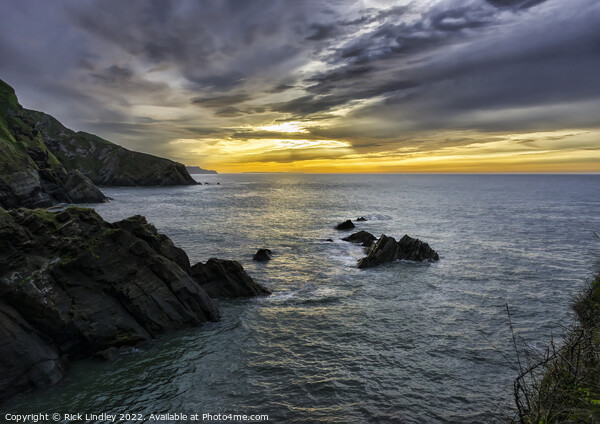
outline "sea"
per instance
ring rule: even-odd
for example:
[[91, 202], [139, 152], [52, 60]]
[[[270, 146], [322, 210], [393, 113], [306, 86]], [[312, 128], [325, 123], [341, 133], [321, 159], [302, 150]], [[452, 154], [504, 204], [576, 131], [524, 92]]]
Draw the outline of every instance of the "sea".
[[[575, 320], [571, 305], [600, 267], [600, 200], [600, 175], [244, 174], [195, 175], [198, 186], [102, 189], [112, 202], [93, 206], [108, 222], [140, 214], [187, 252], [192, 264], [214, 257], [239, 261], [254, 279], [273, 290], [272, 296], [220, 301], [223, 320], [160, 337], [149, 345], [131, 350], [113, 361], [83, 360], [73, 363], [66, 377], [55, 386], [15, 397], [0, 406], [0, 413], [61, 413], [61, 422], [83, 422], [66, 418], [63, 414], [115, 414], [117, 422], [231, 422], [245, 414], [249, 422], [292, 423], [500, 423], [514, 415], [513, 383], [518, 374], [517, 350], [541, 354], [551, 341], [558, 342]], [[400, 238], [405, 234], [424, 240], [441, 255], [438, 263], [399, 261], [368, 269], [357, 269], [357, 260], [365, 255], [363, 247], [340, 240], [353, 231], [335, 231], [336, 223], [364, 216], [368, 221], [355, 223], [356, 229]], [[272, 249], [273, 259], [267, 263], [251, 260], [258, 248]], [[108, 421], [92, 419], [84, 422], [104, 423]]]

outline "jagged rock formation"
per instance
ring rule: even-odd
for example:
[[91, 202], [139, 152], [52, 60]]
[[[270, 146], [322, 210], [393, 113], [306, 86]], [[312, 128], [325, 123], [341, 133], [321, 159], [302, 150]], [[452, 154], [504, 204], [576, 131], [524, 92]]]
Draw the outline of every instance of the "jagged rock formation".
[[384, 234], [382, 234], [378, 241], [372, 245], [367, 251], [367, 256], [358, 261], [358, 268], [366, 268], [401, 259], [416, 261], [423, 261], [434, 262], [439, 260], [439, 255], [425, 242], [405, 235], [397, 242], [393, 237], [389, 237]]
[[0, 80], [0, 207], [9, 208], [22, 206], [31, 207], [44, 207], [63, 202], [72, 203], [95, 202], [106, 202], [106, 198], [88, 178], [76, 169], [67, 170], [44, 144], [40, 133], [35, 127], [35, 122], [19, 104], [12, 88]]
[[217, 171], [204, 169], [198, 166], [186, 166], [186, 170], [187, 170], [189, 174], [217, 174]]
[[376, 240], [376, 236], [366, 231], [362, 230], [342, 239], [344, 241], [355, 243], [361, 243], [363, 246], [368, 247]]
[[[173, 245], [169, 238], [161, 234], [140, 215], [115, 223], [107, 223], [93, 210], [72, 207], [57, 213], [36, 209], [14, 209], [8, 212], [0, 208], [0, 399], [16, 393], [55, 383], [62, 377], [68, 360], [94, 355], [143, 342], [163, 332], [220, 319], [219, 308], [204, 288], [217, 298], [223, 292], [231, 297], [242, 293], [241, 289], [229, 290], [227, 284], [233, 282], [251, 287], [243, 296], [270, 292], [254, 282], [237, 262], [212, 260], [205, 265], [196, 265], [193, 272], [185, 252]], [[216, 291], [221, 284], [229, 291]]]
[[244, 270], [242, 266], [236, 261], [226, 260], [211, 258], [204, 264], [198, 263], [191, 268], [190, 275], [196, 279], [204, 290], [213, 298], [230, 298], [247, 297], [270, 294], [270, 290], [254, 281]]

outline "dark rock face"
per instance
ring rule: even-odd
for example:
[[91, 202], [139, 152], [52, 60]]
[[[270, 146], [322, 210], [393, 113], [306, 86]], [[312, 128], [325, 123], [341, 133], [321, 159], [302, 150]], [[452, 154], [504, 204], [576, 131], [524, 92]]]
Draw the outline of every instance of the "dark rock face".
[[358, 222], [363, 222], [368, 220], [364, 217], [360, 217], [355, 220]]
[[271, 259], [272, 259], [272, 251], [269, 249], [262, 249], [261, 247], [253, 257], [254, 262], [255, 261], [267, 261]]
[[366, 231], [360, 231], [342, 239], [344, 241], [355, 243], [360, 243], [366, 247], [372, 246], [371, 245], [376, 238], [374, 235]]
[[424, 261], [433, 262], [439, 260], [439, 256], [428, 244], [417, 239], [412, 238], [405, 234], [398, 243], [393, 237], [389, 237], [383, 234], [376, 243], [373, 244], [367, 251], [367, 256], [358, 261], [358, 267], [361, 268], [373, 267], [388, 262], [392, 262], [398, 259], [404, 259], [416, 261]]
[[337, 229], [335, 230], [349, 230], [355, 228], [355, 227], [351, 220], [348, 220], [338, 224], [335, 228]]
[[113, 224], [106, 222], [91, 209], [70, 208], [58, 213], [39, 210], [16, 209], [8, 212], [0, 208], [0, 398], [55, 383], [63, 376], [65, 361], [134, 345], [170, 330], [220, 319], [220, 313], [216, 304], [196, 280], [189, 275], [190, 265], [186, 254], [139, 215]]
[[212, 298], [230, 298], [247, 297], [271, 294], [271, 291], [265, 287], [257, 283], [247, 274], [239, 263], [235, 261], [210, 258], [206, 264], [199, 263], [191, 267], [190, 274]]
[[64, 362], [60, 357], [60, 352], [53, 346], [45, 341], [42, 336], [16, 310], [0, 300], [0, 353], [0, 400], [16, 393], [29, 390], [36, 387], [48, 386], [54, 384], [60, 380], [64, 373]]
[[430, 247], [429, 244], [418, 239], [412, 238], [405, 234], [398, 243], [398, 259], [402, 259], [422, 262], [423, 261], [434, 262], [439, 260], [439, 256], [437, 252]]

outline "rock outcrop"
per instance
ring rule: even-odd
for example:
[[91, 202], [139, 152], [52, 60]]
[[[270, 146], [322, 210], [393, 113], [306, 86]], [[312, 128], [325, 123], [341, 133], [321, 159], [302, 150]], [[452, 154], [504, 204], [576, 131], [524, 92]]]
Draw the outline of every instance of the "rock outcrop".
[[355, 220], [358, 222], [364, 222], [368, 220], [364, 217], [362, 216], [360, 217], [359, 217]]
[[271, 259], [272, 259], [272, 251], [269, 249], [260, 248], [253, 257], [254, 262], [255, 261], [267, 261]]
[[362, 230], [342, 239], [344, 241], [355, 243], [361, 243], [363, 246], [368, 247], [376, 240], [376, 236], [366, 231]]
[[403, 259], [405, 260], [435, 262], [439, 260], [439, 256], [437, 252], [430, 247], [429, 244], [418, 239], [413, 238], [405, 234], [398, 242], [398, 259]]
[[196, 279], [211, 298], [230, 298], [247, 297], [270, 294], [270, 290], [254, 281], [244, 270], [238, 262], [229, 260], [224, 260], [212, 258], [207, 261], [206, 264], [198, 263], [191, 268], [190, 275]]
[[351, 220], [347, 220], [343, 222], [338, 224], [335, 228], [337, 229], [335, 230], [349, 230], [355, 228], [355, 227]]
[[388, 262], [392, 262], [399, 259], [434, 262], [439, 260], [439, 255], [425, 242], [405, 235], [397, 242], [393, 237], [389, 237], [383, 234], [367, 251], [367, 256], [358, 260], [358, 267], [361, 268], [373, 267]]
[[237, 262], [214, 259], [191, 267], [187, 255], [139, 215], [116, 223], [107, 223], [93, 210], [73, 207], [56, 213], [38, 209], [0, 209], [0, 399], [16, 393], [55, 383], [64, 375], [66, 361], [98, 354], [137, 344], [164, 332], [187, 326], [194, 326], [221, 318], [218, 306], [210, 297], [248, 296], [270, 292], [254, 282]]
[[67, 170], [59, 160], [49, 150], [43, 142], [41, 133], [35, 128], [35, 122], [19, 104], [13, 89], [0, 80], [0, 207], [11, 208], [23, 206], [28, 207], [44, 207], [59, 203], [87, 203], [106, 202], [107, 198], [101, 192], [84, 174], [75, 169]]

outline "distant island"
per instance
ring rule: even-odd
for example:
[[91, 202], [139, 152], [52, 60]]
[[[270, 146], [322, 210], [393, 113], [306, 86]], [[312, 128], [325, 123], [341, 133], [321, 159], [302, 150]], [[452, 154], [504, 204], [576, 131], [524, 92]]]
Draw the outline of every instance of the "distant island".
[[208, 170], [201, 168], [198, 166], [186, 166], [186, 170], [187, 170], [189, 174], [217, 174], [217, 171], [213, 170]]

